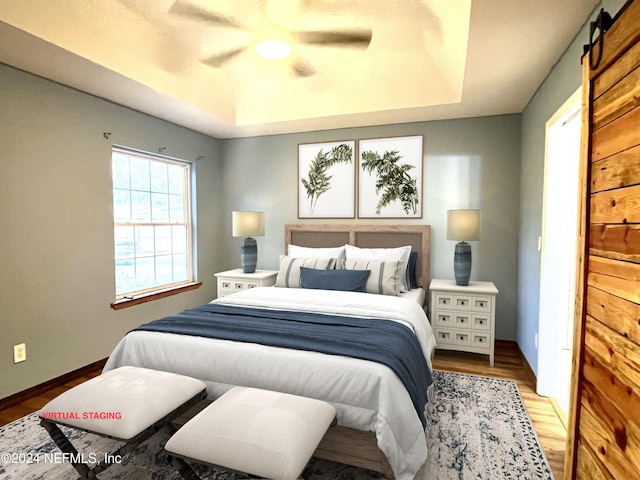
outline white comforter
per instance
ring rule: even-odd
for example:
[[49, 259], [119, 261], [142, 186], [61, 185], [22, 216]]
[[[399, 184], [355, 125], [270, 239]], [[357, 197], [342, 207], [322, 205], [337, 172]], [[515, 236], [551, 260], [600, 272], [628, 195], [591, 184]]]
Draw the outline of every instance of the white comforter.
[[[221, 340], [154, 332], [136, 331], [126, 335], [112, 353], [105, 367], [105, 371], [125, 365], [130, 365], [180, 373], [201, 379], [207, 383], [209, 398], [216, 398], [235, 385], [252, 386], [326, 400], [336, 406], [339, 425], [366, 431], [375, 431], [379, 447], [386, 455], [397, 479], [411, 480], [428, 456], [424, 431], [410, 398], [402, 383], [390, 368], [373, 362], [339, 356]], [[365, 317], [389, 319], [404, 323], [414, 330], [430, 367], [435, 339], [423, 309], [416, 302], [396, 297], [350, 292], [276, 288], [270, 287], [247, 290], [213, 301], [233, 305], [333, 313]]]

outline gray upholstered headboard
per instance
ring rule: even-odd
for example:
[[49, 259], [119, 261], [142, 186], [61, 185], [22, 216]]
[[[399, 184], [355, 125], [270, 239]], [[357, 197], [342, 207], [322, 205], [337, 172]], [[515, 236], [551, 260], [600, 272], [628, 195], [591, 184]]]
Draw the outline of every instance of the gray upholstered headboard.
[[416, 268], [416, 274], [419, 285], [428, 291], [430, 276], [430, 225], [329, 225], [307, 224], [290, 224], [285, 226], [285, 252], [289, 244], [310, 247], [335, 247], [349, 244], [363, 248], [388, 248], [411, 245], [412, 251], [419, 252]]

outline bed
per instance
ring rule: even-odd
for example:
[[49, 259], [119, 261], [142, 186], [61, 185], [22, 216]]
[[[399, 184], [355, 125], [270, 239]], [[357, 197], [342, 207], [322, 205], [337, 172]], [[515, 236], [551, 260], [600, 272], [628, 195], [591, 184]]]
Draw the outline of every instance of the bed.
[[[425, 417], [421, 415], [414, 396], [392, 368], [366, 359], [287, 348], [277, 345], [238, 341], [233, 337], [210, 338], [159, 331], [136, 330], [126, 335], [113, 351], [104, 370], [130, 365], [185, 374], [206, 381], [208, 398], [215, 399], [235, 385], [253, 386], [331, 401], [338, 411], [338, 426], [330, 429], [314, 456], [379, 471], [387, 478], [411, 479], [427, 458], [424, 435]], [[429, 226], [301, 225], [285, 225], [285, 259], [290, 254], [289, 245], [313, 249], [339, 247], [347, 244], [365, 249], [411, 246], [415, 261], [415, 281], [419, 288], [397, 296], [317, 289], [265, 287], [239, 292], [214, 301], [202, 308], [235, 315], [239, 309], [260, 315], [269, 311], [314, 317], [362, 320], [379, 318], [392, 321], [381, 323], [407, 326], [416, 334], [412, 336], [430, 372], [435, 339], [424, 311], [425, 291], [429, 281]]]

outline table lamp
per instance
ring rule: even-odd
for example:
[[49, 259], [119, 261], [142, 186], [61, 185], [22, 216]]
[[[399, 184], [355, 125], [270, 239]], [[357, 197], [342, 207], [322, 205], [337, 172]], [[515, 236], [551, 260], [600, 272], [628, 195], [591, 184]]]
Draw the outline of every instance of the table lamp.
[[466, 241], [475, 241], [480, 240], [480, 210], [474, 209], [447, 210], [447, 240], [459, 240], [455, 247], [454, 260], [454, 271], [456, 284], [462, 286], [467, 286], [469, 282], [472, 265], [472, 260], [471, 245]]
[[241, 249], [241, 262], [244, 273], [251, 273], [255, 272], [257, 263], [257, 243], [254, 236], [264, 236], [265, 230], [265, 216], [264, 212], [243, 211], [232, 211], [232, 235], [235, 237], [246, 237], [242, 240]]

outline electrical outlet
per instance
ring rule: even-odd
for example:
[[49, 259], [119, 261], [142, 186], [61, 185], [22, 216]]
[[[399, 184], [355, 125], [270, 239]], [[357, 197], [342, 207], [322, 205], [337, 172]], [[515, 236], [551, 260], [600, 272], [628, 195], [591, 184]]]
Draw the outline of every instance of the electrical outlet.
[[21, 363], [19, 362], [24, 362], [26, 359], [26, 346], [25, 342], [20, 344], [14, 345], [13, 350], [14, 348], [14, 364]]

